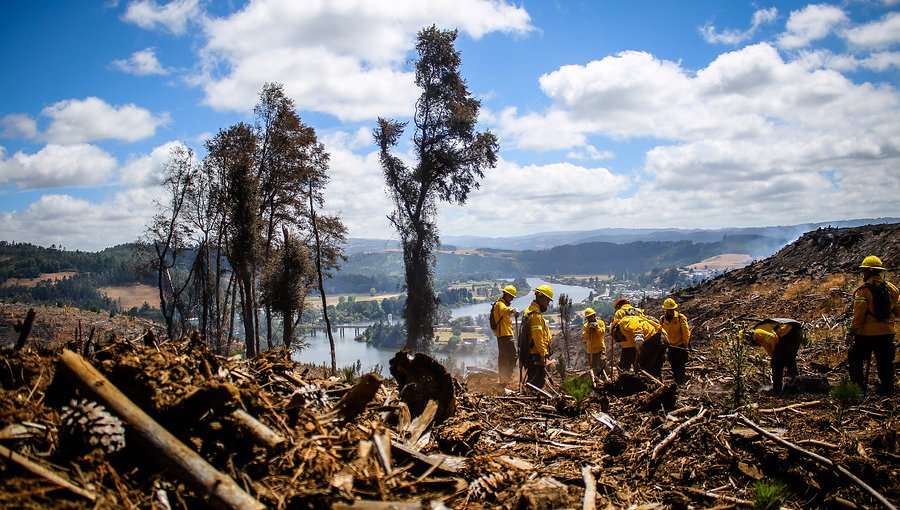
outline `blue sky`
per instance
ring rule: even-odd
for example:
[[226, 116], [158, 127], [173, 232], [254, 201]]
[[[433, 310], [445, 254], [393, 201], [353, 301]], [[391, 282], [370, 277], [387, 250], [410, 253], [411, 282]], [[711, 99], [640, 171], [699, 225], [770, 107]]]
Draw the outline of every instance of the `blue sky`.
[[173, 144], [187, 144], [202, 157], [204, 140], [218, 130], [248, 119], [264, 82], [281, 82], [307, 124], [314, 126], [332, 157], [326, 207], [341, 214], [353, 237], [394, 237], [386, 218], [390, 209], [371, 135], [377, 116], [407, 119], [418, 94], [409, 67], [416, 31], [427, 25], [458, 29], [463, 73], [473, 94], [482, 99], [481, 125], [499, 135], [502, 157], [464, 207], [441, 206], [439, 226], [443, 234], [498, 236], [611, 227], [720, 228], [900, 216], [900, 0], [852, 0], [831, 3], [738, 1], [651, 2], [452, 0], [257, 0], [246, 2], [171, 1], [43, 2], [6, 0], [0, 22], [0, 99], [0, 239], [93, 250], [137, 239], [153, 212], [162, 167]]

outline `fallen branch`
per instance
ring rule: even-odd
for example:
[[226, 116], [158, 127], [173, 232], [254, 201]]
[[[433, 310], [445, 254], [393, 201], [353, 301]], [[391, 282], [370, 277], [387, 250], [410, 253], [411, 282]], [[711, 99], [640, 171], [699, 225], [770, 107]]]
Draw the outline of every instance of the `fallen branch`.
[[706, 409], [701, 408], [697, 415], [684, 422], [679, 425], [664, 439], [660, 443], [656, 445], [652, 451], [650, 459], [651, 463], [655, 462], [658, 455], [669, 445], [673, 442], [681, 431], [702, 420], [706, 413]]
[[596, 480], [594, 474], [595, 466], [585, 465], [582, 469], [582, 475], [585, 487], [582, 510], [596, 510], [596, 499], [597, 495], [596, 486]]
[[762, 435], [778, 443], [792, 451], [799, 453], [823, 465], [832, 469], [845, 476], [854, 483], [861, 489], [877, 500], [881, 505], [890, 510], [896, 510], [895, 506], [882, 495], [873, 488], [851, 473], [844, 467], [826, 458], [802, 448], [786, 440], [772, 434], [762, 428], [744, 416], [738, 417], [742, 422]]
[[273, 448], [287, 440], [282, 436], [264, 424], [242, 409], [237, 409], [232, 413], [232, 417], [253, 436], [257, 443], [269, 448]]
[[759, 409], [758, 412], [764, 414], [771, 414], [780, 412], [788, 410], [795, 410], [799, 408], [815, 406], [816, 405], [821, 404], [821, 401], [817, 400], [816, 401], [812, 401], [793, 404], [777, 408], [765, 409]]
[[265, 509], [262, 504], [243, 490], [233, 479], [217, 470], [193, 450], [189, 448], [132, 402], [106, 378], [81, 356], [65, 348], [60, 356], [61, 367], [80, 389], [103, 403], [114, 412], [143, 440], [148, 444], [150, 451], [158, 454], [161, 461], [196, 491], [201, 498], [212, 508], [246, 509]]
[[686, 487], [685, 490], [693, 494], [699, 495], [710, 499], [726, 501], [727, 502], [745, 506], [754, 507], [755, 503], [752, 501], [742, 499], [730, 496], [719, 494], [690, 487]]
[[48, 468], [30, 460], [29, 458], [0, 445], [0, 456], [9, 459], [30, 472], [43, 478], [46, 480], [70, 491], [93, 502], [96, 500], [97, 496], [93, 493], [79, 487], [75, 485], [63, 477]]

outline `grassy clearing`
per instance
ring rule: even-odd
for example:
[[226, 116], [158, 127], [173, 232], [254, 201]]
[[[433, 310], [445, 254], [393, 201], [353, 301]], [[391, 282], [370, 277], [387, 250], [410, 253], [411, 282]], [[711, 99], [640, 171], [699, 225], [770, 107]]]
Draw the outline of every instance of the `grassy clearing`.
[[153, 308], [158, 308], [159, 302], [159, 293], [157, 288], [153, 286], [144, 284], [136, 284], [124, 286], [110, 286], [98, 288], [98, 292], [106, 295], [118, 303], [121, 309], [127, 310], [133, 307], [139, 308], [146, 302]]
[[19, 285], [31, 288], [36, 286], [40, 282], [46, 280], [51, 280], [56, 281], [71, 277], [79, 273], [72, 271], [63, 271], [65, 272], [45, 273], [36, 278], [10, 278], [2, 285], [7, 286]]

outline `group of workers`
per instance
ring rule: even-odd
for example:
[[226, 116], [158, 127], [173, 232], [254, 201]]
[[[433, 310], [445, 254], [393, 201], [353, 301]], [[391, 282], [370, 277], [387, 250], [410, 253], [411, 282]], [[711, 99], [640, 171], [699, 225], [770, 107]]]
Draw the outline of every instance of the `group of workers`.
[[[847, 336], [849, 379], [866, 391], [866, 375], [862, 369], [874, 353], [880, 383], [877, 391], [879, 395], [893, 395], [894, 323], [900, 315], [900, 290], [884, 279], [885, 268], [877, 256], [866, 256], [859, 268], [864, 283], [853, 293], [853, 316]], [[663, 301], [663, 313], [658, 319], [650, 316], [623, 297], [614, 302], [615, 313], [609, 327], [609, 336], [622, 346], [618, 367], [622, 371], [643, 371], [660, 380], [667, 353], [675, 384], [686, 384], [686, 366], [691, 345], [691, 332], [687, 317], [677, 311], [678, 305], [670, 296]], [[551, 348], [551, 336], [549, 324], [544, 315], [553, 299], [553, 289], [547, 284], [534, 288], [534, 299], [524, 312], [517, 344], [514, 338], [513, 318], [519, 319], [520, 314], [511, 304], [518, 290], [512, 285], [504, 287], [502, 295], [491, 309], [499, 351], [498, 365], [499, 383], [504, 386], [511, 382], [517, 359], [525, 373], [524, 381], [538, 388], [544, 387]], [[738, 333], [742, 340], [762, 347], [770, 357], [773, 385], [770, 391], [777, 394], [783, 391], [785, 370], [790, 377], [798, 376], [797, 355], [803, 339], [802, 324], [794, 319], [770, 318]], [[586, 308], [582, 333], [590, 369], [594, 375], [605, 378], [609, 375], [606, 357], [606, 325], [592, 308]]]

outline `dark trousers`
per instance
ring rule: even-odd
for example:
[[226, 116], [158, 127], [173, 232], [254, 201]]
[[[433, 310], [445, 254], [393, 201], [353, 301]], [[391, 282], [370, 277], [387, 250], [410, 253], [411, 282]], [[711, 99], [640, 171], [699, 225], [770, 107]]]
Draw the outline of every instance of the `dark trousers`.
[[773, 388], [773, 392], [781, 392], [783, 388], [783, 379], [785, 368], [790, 377], [798, 376], [797, 355], [802, 338], [799, 328], [795, 328], [788, 335], [780, 339], [773, 352], [770, 363], [772, 372]]
[[624, 346], [621, 350], [620, 360], [618, 364], [618, 368], [623, 371], [631, 370], [634, 368], [636, 356], [636, 347], [624, 348]]
[[529, 354], [525, 360], [525, 379], [527, 383], [530, 383], [539, 388], [543, 388], [545, 384], [546, 374], [545, 356], [534, 354]]
[[663, 338], [661, 333], [657, 333], [644, 341], [643, 345], [638, 356], [638, 364], [642, 370], [647, 372], [654, 377], [661, 380], [662, 376], [662, 369], [665, 359], [665, 355], [667, 347], [667, 342]]
[[511, 380], [516, 364], [516, 347], [512, 336], [503, 336], [497, 338], [499, 354], [498, 357], [498, 370], [499, 382], [505, 384]]
[[596, 352], [598, 353], [589, 354], [589, 359], [590, 367], [593, 372], [596, 376], [601, 376], [605, 373], [606, 365], [606, 361], [604, 358], [604, 352]]
[[688, 352], [686, 347], [674, 347], [670, 345], [668, 349], [668, 357], [675, 382], [680, 385], [686, 383], [686, 363], [688, 359]]
[[863, 336], [857, 335], [848, 353], [849, 373], [851, 381], [857, 384], [865, 391], [867, 382], [865, 378], [864, 367], [874, 352], [880, 384], [878, 394], [889, 395], [893, 394], [894, 377], [893, 364], [896, 348], [894, 342], [894, 335]]

